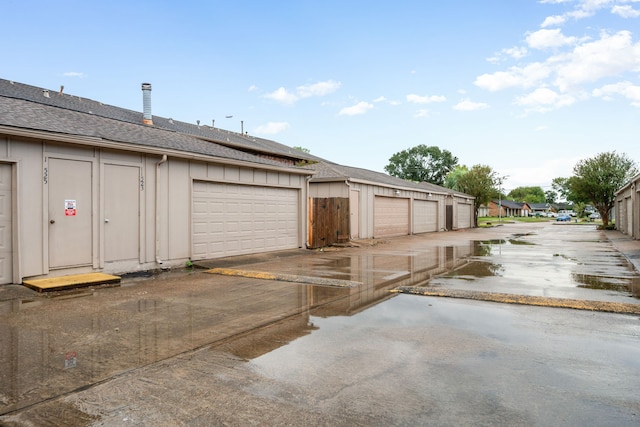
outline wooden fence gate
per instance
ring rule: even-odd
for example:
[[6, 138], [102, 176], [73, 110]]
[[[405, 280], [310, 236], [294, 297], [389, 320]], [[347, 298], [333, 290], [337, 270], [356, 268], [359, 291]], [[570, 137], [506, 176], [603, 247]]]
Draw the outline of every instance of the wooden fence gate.
[[349, 198], [309, 198], [309, 237], [308, 242], [310, 248], [316, 248], [328, 246], [337, 243], [345, 243], [349, 241], [350, 231], [350, 221]]

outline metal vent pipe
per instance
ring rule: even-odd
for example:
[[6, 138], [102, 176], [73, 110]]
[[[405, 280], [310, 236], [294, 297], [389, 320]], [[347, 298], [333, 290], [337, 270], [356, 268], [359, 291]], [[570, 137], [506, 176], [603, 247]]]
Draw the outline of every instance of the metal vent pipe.
[[150, 83], [142, 83], [143, 99], [143, 123], [147, 125], [153, 125], [151, 110], [151, 91], [152, 87]]

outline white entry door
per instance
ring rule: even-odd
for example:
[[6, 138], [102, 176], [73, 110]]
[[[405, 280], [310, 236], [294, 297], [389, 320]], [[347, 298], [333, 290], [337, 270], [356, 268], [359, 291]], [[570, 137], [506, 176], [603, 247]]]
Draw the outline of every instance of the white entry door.
[[12, 231], [12, 166], [8, 164], [0, 164], [0, 284], [7, 284], [13, 282]]
[[92, 226], [93, 222], [92, 201], [92, 175], [93, 163], [88, 161], [48, 158], [48, 176], [49, 264], [50, 268], [59, 268], [91, 265], [93, 257], [93, 233]]
[[105, 241], [104, 250], [106, 262], [139, 259], [140, 237], [140, 168], [136, 166], [129, 166], [104, 164], [104, 231]]

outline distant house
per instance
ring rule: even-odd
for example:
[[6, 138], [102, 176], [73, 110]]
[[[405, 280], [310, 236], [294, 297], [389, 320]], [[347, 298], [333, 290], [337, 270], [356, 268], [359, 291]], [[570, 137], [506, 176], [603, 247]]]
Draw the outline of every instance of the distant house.
[[614, 210], [616, 214], [615, 226], [617, 230], [635, 239], [640, 239], [640, 194], [640, 175], [637, 175], [616, 192]]
[[553, 211], [560, 214], [568, 214], [574, 212], [574, 207], [573, 203], [563, 202], [565, 203], [556, 203], [551, 205]]
[[531, 209], [530, 215], [543, 214], [547, 214], [551, 212], [552, 212], [552, 208], [550, 204], [548, 203], [529, 203], [529, 205]]
[[487, 206], [488, 216], [495, 217], [526, 217], [531, 215], [532, 209], [526, 202], [519, 202], [508, 200], [493, 199]]
[[428, 183], [415, 183], [374, 171], [322, 161], [308, 166], [317, 173], [310, 179], [309, 186], [310, 208], [309, 243], [312, 248], [341, 241], [396, 236], [468, 228], [475, 226], [473, 218], [473, 196]]

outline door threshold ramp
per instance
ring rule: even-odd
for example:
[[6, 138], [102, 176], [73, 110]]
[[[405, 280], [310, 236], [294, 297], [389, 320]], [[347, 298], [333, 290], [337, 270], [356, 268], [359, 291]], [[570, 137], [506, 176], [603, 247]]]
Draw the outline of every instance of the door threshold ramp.
[[120, 284], [121, 277], [100, 273], [88, 273], [86, 274], [80, 274], [56, 277], [40, 279], [24, 280], [22, 284], [39, 292], [47, 292], [56, 291], [108, 284]]

